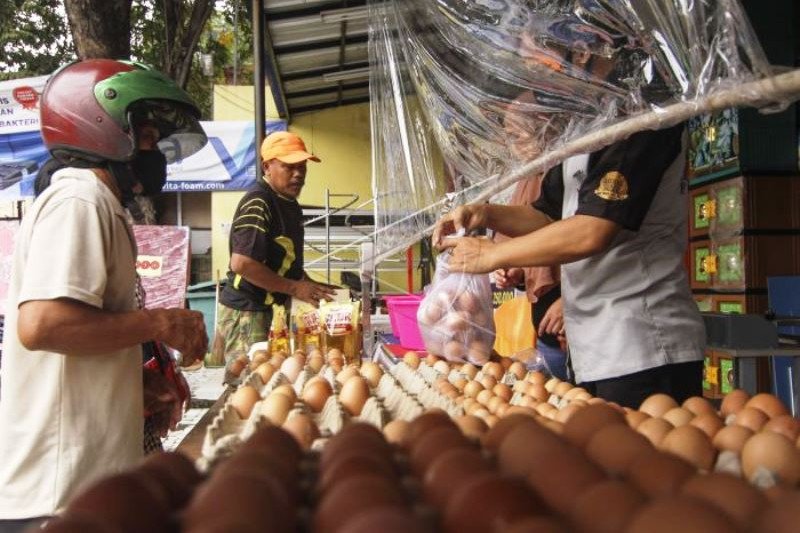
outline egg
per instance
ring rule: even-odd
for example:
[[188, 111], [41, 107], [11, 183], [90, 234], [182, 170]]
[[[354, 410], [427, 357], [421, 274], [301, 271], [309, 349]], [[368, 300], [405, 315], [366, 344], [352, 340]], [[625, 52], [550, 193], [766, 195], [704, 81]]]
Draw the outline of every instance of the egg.
[[654, 500], [644, 505], [631, 519], [626, 529], [626, 533], [727, 533], [737, 531], [736, 525], [722, 513], [704, 501], [684, 495], [677, 495]]
[[347, 424], [327, 442], [320, 455], [319, 464], [320, 471], [324, 471], [331, 463], [341, 460], [343, 456], [350, 454], [363, 455], [379, 455], [390, 461], [393, 454], [392, 448], [386, 440], [380, 430], [368, 423], [351, 421]]
[[632, 461], [636, 459], [637, 455], [648, 452], [652, 449], [652, 444], [643, 436], [623, 423], [619, 422], [605, 425], [597, 430], [586, 443], [585, 450], [587, 457], [604, 470], [608, 475], [617, 475], [625, 472]]
[[796, 441], [800, 435], [800, 421], [790, 415], [777, 415], [770, 420], [762, 427], [762, 431], [769, 431], [779, 433], [786, 437], [791, 441]]
[[637, 429], [640, 424], [651, 417], [645, 413], [635, 410], [631, 410], [625, 414], [625, 418], [628, 425], [633, 429]]
[[424, 473], [422, 479], [425, 500], [439, 508], [444, 508], [457, 487], [462, 485], [472, 478], [481, 474], [491, 472], [491, 468], [481, 455], [479, 451], [473, 448], [457, 447], [452, 449], [445, 450], [430, 463]]
[[246, 356], [244, 356], [233, 360], [228, 366], [228, 371], [232, 376], [236, 377], [240, 377], [245, 368], [247, 368], [249, 361]]
[[483, 365], [489, 361], [490, 355], [490, 347], [485, 342], [478, 340], [474, 340], [469, 343], [467, 350], [467, 357], [470, 362], [479, 365]]
[[532, 417], [525, 414], [508, 414], [486, 433], [481, 440], [484, 448], [491, 452], [496, 453], [506, 436], [512, 429], [521, 424], [538, 424]]
[[561, 380], [555, 377], [551, 377], [544, 382], [544, 386], [548, 393], [549, 393], [553, 394], [555, 388], [557, 384], [561, 383]]
[[508, 373], [509, 373], [515, 376], [517, 380], [521, 380], [526, 376], [527, 371], [524, 365], [518, 361], [513, 361], [508, 369]]
[[704, 398], [698, 396], [694, 396], [686, 399], [681, 406], [691, 412], [696, 416], [708, 413], [716, 414], [716, 409]]
[[492, 376], [488, 375], [484, 375], [479, 381], [484, 389], [492, 390], [498, 383], [497, 379]]
[[690, 425], [685, 425], [676, 428], [669, 432], [660, 444], [660, 448], [665, 451], [676, 455], [686, 460], [700, 470], [709, 471], [712, 469], [716, 456], [716, 452], [709, 439], [700, 429]]
[[566, 406], [558, 410], [555, 416], [554, 420], [562, 424], [566, 423], [566, 422], [585, 405], [581, 403], [571, 403]]
[[665, 420], [666, 420], [676, 427], [689, 424], [695, 415], [690, 411], [681, 407], [676, 407], [669, 410], [661, 416]]
[[344, 359], [344, 355], [342, 351], [338, 348], [332, 348], [330, 349], [329, 349], [326, 356], [326, 360], [330, 362], [331, 360], [338, 359]]
[[360, 371], [361, 375], [365, 377], [372, 388], [377, 387], [383, 375], [383, 371], [377, 363], [369, 361], [366, 361], [361, 364]]
[[315, 413], [320, 413], [323, 409], [329, 397], [333, 394], [333, 390], [329, 382], [323, 378], [319, 377], [315, 377], [305, 383], [302, 394], [302, 401]]
[[307, 365], [309, 369], [313, 372], [318, 373], [324, 365], [324, 359], [321, 354], [314, 356], [310, 355], [307, 360]]
[[449, 449], [460, 448], [471, 448], [472, 446], [469, 440], [465, 438], [460, 429], [456, 426], [442, 426], [430, 430], [425, 433], [418, 439], [410, 442], [409, 461], [413, 471], [418, 475], [421, 476], [432, 461], [444, 451]]
[[474, 440], [478, 440], [489, 430], [488, 426], [484, 420], [475, 416], [464, 415], [464, 416], [455, 417], [454, 421], [465, 437]]
[[286, 420], [282, 427], [295, 438], [302, 449], [309, 450], [314, 441], [320, 437], [319, 429], [311, 417], [305, 414], [298, 413]]
[[726, 418], [730, 415], [738, 413], [746, 404], [750, 397], [746, 391], [739, 389], [735, 389], [724, 396], [720, 408], [720, 413], [724, 420]]
[[369, 397], [370, 392], [368, 383], [361, 375], [356, 375], [349, 378], [344, 384], [339, 394], [340, 401], [345, 410], [352, 416], [356, 416], [360, 415], [365, 403]]
[[255, 350], [252, 354], [250, 360], [250, 369], [252, 370], [256, 368], [260, 363], [267, 361], [271, 358], [269, 354], [266, 350]]
[[497, 531], [498, 526], [501, 530], [503, 525], [525, 517], [544, 514], [546, 509], [541, 502], [521, 480], [490, 473], [483, 473], [456, 487], [444, 510], [442, 522], [444, 533], [481, 532]]
[[326, 468], [319, 473], [316, 486], [318, 494], [323, 495], [329, 491], [331, 487], [349, 478], [367, 475], [375, 475], [391, 482], [396, 482], [396, 471], [394, 465], [390, 459], [380, 454], [371, 454], [363, 451], [359, 453], [352, 453], [340, 454], [334, 459], [326, 464]]
[[740, 453], [745, 443], [755, 432], [743, 426], [732, 425], [723, 427], [715, 434], [712, 440], [712, 444], [717, 450], [724, 451], [731, 451]]
[[352, 477], [333, 485], [319, 502], [313, 517], [313, 531], [321, 533], [333, 533], [341, 530], [342, 526], [355, 514], [369, 510], [380, 508], [401, 508], [407, 505], [399, 486], [377, 475], [362, 475]]
[[691, 420], [690, 425], [697, 427], [703, 431], [710, 439], [713, 439], [717, 432], [724, 427], [724, 423], [715, 412], [705, 412], [707, 413], [700, 414]]
[[489, 390], [486, 389], [479, 391], [475, 398], [478, 403], [484, 406], [488, 405], [490, 399], [494, 397], [493, 393]]
[[145, 458], [138, 470], [141, 474], [156, 479], [159, 484], [165, 488], [169, 503], [168, 507], [172, 509], [182, 508], [189, 500], [194, 489], [204, 479], [195, 466], [194, 462], [181, 452], [154, 452]]
[[349, 533], [373, 533], [377, 531], [384, 533], [405, 533], [425, 530], [426, 524], [414, 514], [411, 510], [398, 507], [377, 507], [369, 509], [357, 511], [344, 522], [340, 530]]
[[645, 399], [639, 408], [639, 410], [653, 417], [661, 417], [669, 410], [678, 406], [677, 402], [671, 397], [665, 394], [660, 393], [654, 394]]
[[762, 468], [773, 473], [778, 477], [780, 482], [790, 486], [795, 486], [800, 480], [800, 453], [794, 446], [792, 442], [780, 434], [772, 432], [761, 432], [748, 439], [741, 452], [742, 466], [743, 473], [747, 479], [752, 481], [758, 470]]
[[530, 383], [536, 383], [540, 384], [544, 386], [548, 380], [542, 372], [538, 371], [530, 371], [525, 380]]
[[670, 422], [657, 417], [653, 417], [643, 421], [636, 427], [636, 431], [644, 436], [655, 446], [659, 446], [668, 433], [674, 428]]
[[630, 463], [627, 472], [623, 475], [633, 486], [650, 498], [656, 498], [676, 494], [687, 479], [696, 473], [696, 469], [686, 461], [676, 456], [656, 450], [652, 450], [649, 452], [640, 454]]
[[776, 533], [793, 533], [797, 530], [797, 526], [800, 521], [800, 491], [790, 491], [779, 496], [774, 501], [757, 520], [757, 526], [753, 528], [753, 531]]
[[548, 400], [550, 396], [550, 394], [542, 384], [538, 383], [528, 383], [525, 393], [529, 396], [537, 400], [537, 401], [544, 402]]
[[625, 420], [623, 416], [617, 411], [605, 405], [589, 405], [572, 416], [565, 424], [563, 433], [565, 438], [579, 448], [583, 449], [595, 432], [609, 424], [623, 424]]
[[271, 379], [275, 372], [275, 368], [268, 362], [264, 362], [257, 367], [254, 372], [258, 374], [263, 384], [267, 384], [267, 382]]
[[477, 397], [478, 393], [485, 389], [479, 382], [475, 381], [470, 381], [464, 388], [464, 396], [467, 398], [473, 398]]
[[285, 464], [295, 468], [302, 456], [302, 451], [296, 441], [286, 432], [280, 429], [279, 425], [269, 425], [258, 428], [242, 445], [241, 450], [252, 450], [265, 452], [276, 458]]
[[285, 422], [289, 412], [294, 404], [294, 401], [286, 395], [273, 392], [260, 404], [260, 413], [264, 416], [273, 424], [280, 426]]
[[759, 409], [745, 406], [735, 416], [733, 424], [746, 427], [757, 433], [766, 423], [769, 419], [768, 415]]
[[563, 398], [567, 392], [568, 392], [574, 387], [571, 383], [564, 381], [557, 383], [553, 389], [552, 393], [556, 396]]
[[399, 419], [395, 419], [386, 424], [383, 429], [384, 436], [388, 442], [403, 448], [407, 447], [410, 422]]
[[571, 523], [577, 531], [614, 533], [624, 531], [625, 525], [635, 513], [645, 502], [644, 496], [636, 489], [626, 482], [619, 480], [606, 480], [591, 486], [577, 496], [568, 515]]
[[789, 414], [788, 410], [779, 399], [771, 394], [765, 393], [759, 393], [749, 399], [745, 405], [746, 408], [753, 408], [761, 410], [770, 418], [772, 418]]
[[496, 362], [488, 362], [483, 366], [482, 371], [484, 376], [490, 376], [499, 381], [502, 379], [504, 372], [503, 366]]
[[335, 380], [339, 385], [343, 385], [347, 380], [356, 375], [360, 375], [358, 367], [354, 365], [349, 365], [341, 370], [341, 371], [336, 374]]
[[413, 351], [407, 351], [403, 357], [403, 361], [406, 365], [415, 370], [419, 367], [420, 361], [419, 355]]
[[294, 389], [291, 385], [287, 384], [283, 384], [275, 388], [270, 395], [274, 394], [278, 394], [283, 395], [290, 399], [293, 404], [297, 399], [297, 395]]
[[469, 316], [463, 313], [455, 311], [452, 311], [445, 315], [440, 324], [440, 327], [450, 335], [458, 335], [464, 332], [469, 326], [470, 321]]
[[503, 383], [496, 383], [492, 389], [492, 393], [496, 396], [501, 398], [503, 401], [508, 402], [510, 401], [512, 396], [512, 392], [511, 388], [507, 385]]
[[[450, 373], [450, 367], [446, 361], [440, 360], [433, 365], [433, 369], [441, 374], [446, 375]], [[445, 351], [445, 356], [447, 353]], [[454, 342], [456, 341], [451, 341]]]
[[249, 417], [255, 403], [261, 399], [259, 392], [253, 387], [249, 385], [245, 385], [238, 388], [231, 397], [230, 402], [240, 418], [245, 419]]
[[690, 496], [706, 501], [724, 513], [743, 530], [747, 530], [755, 518], [767, 507], [767, 500], [756, 488], [740, 478], [729, 474], [713, 472], [712, 473], [695, 475], [688, 479], [681, 489], [681, 493]]

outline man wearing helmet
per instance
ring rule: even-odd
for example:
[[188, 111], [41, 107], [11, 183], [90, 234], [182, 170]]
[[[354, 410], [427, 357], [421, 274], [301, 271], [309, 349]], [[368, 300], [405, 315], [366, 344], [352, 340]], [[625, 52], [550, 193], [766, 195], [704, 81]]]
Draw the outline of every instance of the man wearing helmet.
[[[181, 158], [201, 148], [206, 138], [197, 120], [199, 113], [188, 95], [163, 75], [144, 66], [122, 61], [98, 59], [73, 63], [53, 73], [44, 90], [41, 103], [42, 138], [52, 155], [63, 165], [23, 219], [18, 238], [9, 293], [10, 311], [7, 315], [0, 406], [0, 531], [12, 531], [33, 519], [49, 516], [63, 508], [81, 487], [111, 473], [129, 468], [142, 457], [143, 417], [142, 342], [156, 340], [182, 353], [186, 362], [205, 356], [207, 342], [201, 313], [180, 309], [143, 310], [137, 300], [136, 245], [122, 206], [133, 194], [135, 181], [131, 168], [142, 164], [137, 136], [145, 120], [158, 126], [162, 145]], [[165, 173], [166, 158], [158, 152], [159, 166], [160, 174]]]

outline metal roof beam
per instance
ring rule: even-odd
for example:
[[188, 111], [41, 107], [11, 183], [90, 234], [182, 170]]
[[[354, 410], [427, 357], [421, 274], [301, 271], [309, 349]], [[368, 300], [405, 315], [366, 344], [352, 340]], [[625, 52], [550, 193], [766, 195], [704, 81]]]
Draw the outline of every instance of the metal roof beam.
[[[343, 69], [338, 65], [331, 65], [333, 66], [309, 70], [286, 73], [282, 76], [284, 81], [292, 81], [311, 78], [320, 77], [326, 74], [337, 72], [339, 72]], [[346, 69], [369, 68], [369, 61], [360, 61], [362, 62], [351, 63], [346, 65]]]
[[[337, 48], [342, 46], [342, 40], [337, 39], [329, 39], [318, 41], [307, 42], [302, 44], [279, 46], [274, 47], [274, 51], [276, 55], [281, 55], [312, 51], [324, 48]], [[361, 35], [345, 37], [344, 41], [344, 45], [361, 44], [368, 42], [368, 35]]]

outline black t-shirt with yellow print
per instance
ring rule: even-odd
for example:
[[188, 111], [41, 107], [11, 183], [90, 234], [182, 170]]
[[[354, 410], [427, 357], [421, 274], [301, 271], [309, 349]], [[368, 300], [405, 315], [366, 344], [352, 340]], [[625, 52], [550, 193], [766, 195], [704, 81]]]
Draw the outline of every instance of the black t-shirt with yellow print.
[[[285, 278], [299, 280], [303, 275], [303, 252], [304, 230], [302, 223], [302, 210], [297, 201], [283, 197], [274, 191], [263, 179], [248, 190], [239, 203], [233, 218], [230, 231], [230, 252], [246, 256], [262, 263], [274, 272]], [[245, 280], [240, 276], [229, 270], [226, 285], [220, 296], [221, 303], [234, 309], [252, 311], [268, 311], [272, 304], [283, 304], [289, 296], [279, 293], [271, 293]]]

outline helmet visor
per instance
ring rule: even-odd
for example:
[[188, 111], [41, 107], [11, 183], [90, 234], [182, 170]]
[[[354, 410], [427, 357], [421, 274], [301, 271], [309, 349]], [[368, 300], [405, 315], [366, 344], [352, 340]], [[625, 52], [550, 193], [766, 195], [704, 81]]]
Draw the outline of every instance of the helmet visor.
[[165, 155], [168, 163], [174, 163], [192, 155], [204, 147], [208, 139], [196, 115], [196, 111], [190, 106], [177, 102], [166, 100], [142, 100], [131, 106], [129, 120], [135, 132], [137, 125], [146, 122], [154, 124], [159, 130], [160, 138], [158, 145], [159, 150]]

